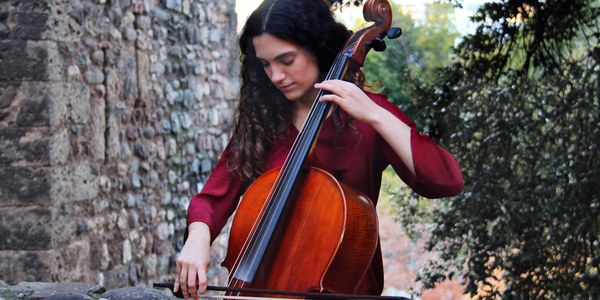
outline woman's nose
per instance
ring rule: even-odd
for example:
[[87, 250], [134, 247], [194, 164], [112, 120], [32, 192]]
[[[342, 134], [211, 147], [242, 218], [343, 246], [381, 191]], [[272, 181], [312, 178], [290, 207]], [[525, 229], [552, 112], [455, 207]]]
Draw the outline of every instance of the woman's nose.
[[272, 67], [271, 81], [275, 83], [279, 82], [285, 79], [286, 75], [283, 69], [279, 67]]

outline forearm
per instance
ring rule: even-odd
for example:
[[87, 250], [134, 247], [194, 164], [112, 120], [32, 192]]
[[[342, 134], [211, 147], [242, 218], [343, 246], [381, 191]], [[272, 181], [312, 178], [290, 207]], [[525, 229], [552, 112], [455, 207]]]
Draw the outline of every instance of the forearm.
[[390, 146], [410, 171], [415, 175], [415, 169], [411, 144], [411, 128], [387, 110], [379, 106], [376, 108], [367, 121], [383, 138]]
[[188, 225], [188, 239], [194, 237], [194, 240], [199, 240], [202, 242], [206, 242], [210, 244], [210, 240], [211, 236], [209, 226], [206, 224], [202, 222], [194, 222]]

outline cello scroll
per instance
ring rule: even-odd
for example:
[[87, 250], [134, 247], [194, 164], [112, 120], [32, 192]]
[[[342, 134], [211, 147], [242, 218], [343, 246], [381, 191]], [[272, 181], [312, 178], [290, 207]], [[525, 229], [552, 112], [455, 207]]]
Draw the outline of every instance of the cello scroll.
[[388, 0], [367, 0], [363, 7], [363, 16], [366, 21], [375, 23], [367, 27], [356, 32], [349, 40], [346, 46], [351, 49], [351, 59], [355, 65], [354, 67], [359, 67], [363, 65], [366, 56], [369, 50], [372, 49], [379, 52], [385, 50], [385, 44], [383, 37], [396, 38], [400, 36], [401, 32], [400, 28], [391, 28], [392, 18], [392, 10]]

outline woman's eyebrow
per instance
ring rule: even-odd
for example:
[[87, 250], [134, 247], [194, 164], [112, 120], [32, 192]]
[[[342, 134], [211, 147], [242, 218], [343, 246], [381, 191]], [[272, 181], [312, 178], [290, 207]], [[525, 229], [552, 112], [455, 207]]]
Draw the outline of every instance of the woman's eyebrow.
[[[297, 52], [293, 50], [290, 51], [286, 52], [285, 52], [276, 56], [273, 60], [281, 60], [285, 57], [289, 55], [295, 54]], [[267, 61], [266, 59], [256, 56], [259, 60]]]
[[290, 51], [283, 53], [275, 57], [275, 60], [280, 60], [287, 56], [295, 53], [295, 51]]

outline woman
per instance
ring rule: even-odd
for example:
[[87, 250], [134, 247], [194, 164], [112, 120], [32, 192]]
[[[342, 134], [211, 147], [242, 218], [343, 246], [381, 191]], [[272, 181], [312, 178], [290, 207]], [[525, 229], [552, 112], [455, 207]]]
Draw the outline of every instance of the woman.
[[[210, 259], [210, 245], [235, 209], [239, 199], [249, 185], [264, 172], [282, 165], [298, 132], [302, 126], [320, 88], [332, 93], [321, 97], [318, 101], [331, 101], [336, 108], [325, 120], [314, 150], [317, 157], [338, 180], [367, 195], [373, 202], [377, 202], [383, 170], [391, 164], [399, 176], [416, 192], [426, 197], [444, 197], [459, 194], [463, 184], [461, 172], [455, 158], [429, 138], [418, 133], [413, 122], [384, 96], [364, 91], [354, 83], [338, 80], [321, 82], [350, 34], [344, 26], [336, 22], [325, 0], [266, 0], [250, 15], [239, 40], [242, 68], [242, 84], [232, 138], [202, 191], [192, 198], [188, 213], [187, 239], [177, 261], [177, 280], [175, 290], [181, 288], [184, 296], [196, 298], [206, 290], [207, 280], [206, 274]], [[357, 289], [358, 294], [379, 295], [383, 288], [383, 272], [381, 252], [379, 245], [370, 267]]]

